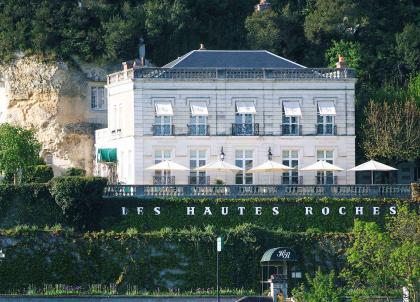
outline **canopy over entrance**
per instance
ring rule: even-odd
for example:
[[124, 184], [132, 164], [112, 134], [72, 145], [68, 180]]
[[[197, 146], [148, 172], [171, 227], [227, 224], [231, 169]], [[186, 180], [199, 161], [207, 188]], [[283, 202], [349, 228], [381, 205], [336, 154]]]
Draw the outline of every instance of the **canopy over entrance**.
[[98, 161], [101, 162], [116, 163], [117, 161], [117, 149], [115, 148], [102, 148], [98, 149]]
[[297, 261], [297, 256], [295, 252], [291, 248], [287, 247], [276, 247], [278, 248], [273, 248], [266, 251], [262, 257], [260, 261], [261, 264], [267, 264], [275, 262], [292, 261]]

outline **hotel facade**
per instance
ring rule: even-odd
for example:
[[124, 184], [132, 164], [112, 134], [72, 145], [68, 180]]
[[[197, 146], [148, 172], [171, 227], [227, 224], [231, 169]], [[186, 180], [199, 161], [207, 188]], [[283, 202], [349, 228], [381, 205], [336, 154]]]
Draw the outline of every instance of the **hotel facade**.
[[[336, 68], [308, 68], [266, 51], [216, 51], [201, 49], [192, 51], [161, 68], [142, 67], [125, 63], [122, 71], [109, 75], [107, 82], [108, 116], [108, 128], [97, 130], [95, 134], [95, 145], [97, 157], [96, 174], [108, 177], [115, 183], [128, 184], [191, 184], [195, 185], [214, 184], [218, 178], [229, 184], [354, 184], [355, 174], [346, 170], [355, 166], [355, 72], [345, 67], [344, 61], [338, 62]], [[226, 162], [244, 168], [245, 172], [235, 173], [231, 172], [215, 173], [197, 172], [193, 169], [219, 159], [222, 147]], [[264, 173], [252, 174], [245, 171], [266, 161], [269, 148], [273, 160], [294, 168], [288, 173]], [[325, 160], [344, 169], [344, 172], [305, 172], [298, 170], [319, 160]], [[163, 160], [171, 160], [190, 169], [190, 171], [150, 171], [145, 169]]]

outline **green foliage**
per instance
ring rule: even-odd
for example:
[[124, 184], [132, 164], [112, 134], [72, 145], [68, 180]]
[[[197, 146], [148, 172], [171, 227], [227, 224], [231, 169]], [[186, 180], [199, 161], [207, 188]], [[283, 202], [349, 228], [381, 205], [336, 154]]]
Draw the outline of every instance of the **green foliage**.
[[361, 61], [360, 44], [354, 42], [342, 40], [338, 41], [333, 40], [331, 47], [327, 50], [326, 54], [326, 58], [329, 63], [329, 67], [335, 67], [339, 56], [344, 56], [346, 62], [348, 67], [356, 69], [357, 73], [358, 73], [358, 77], [362, 76], [363, 68], [362, 70]]
[[396, 217], [391, 219], [385, 231], [379, 228], [375, 223], [361, 222], [356, 223], [354, 229], [354, 243], [346, 252], [348, 267], [343, 271], [342, 275], [347, 280], [349, 288], [363, 289], [365, 294], [391, 296], [395, 291], [403, 286], [408, 286], [413, 301], [416, 301], [416, 293], [418, 293], [420, 286], [418, 281], [420, 277], [420, 270], [418, 264], [420, 261], [420, 228], [419, 215], [413, 211], [409, 211], [406, 207], [401, 207]]
[[339, 302], [340, 300], [341, 290], [338, 289], [335, 284], [335, 276], [333, 270], [328, 274], [323, 274], [319, 268], [312, 279], [308, 273], [306, 277], [308, 285], [306, 289], [303, 285], [294, 289], [291, 293], [297, 302]]
[[51, 166], [45, 165], [35, 165], [37, 166], [32, 166], [28, 167], [25, 173], [23, 180], [23, 182], [28, 183], [48, 183], [54, 176], [53, 170]]
[[384, 159], [392, 163], [398, 163], [402, 161], [414, 160], [420, 157], [420, 108], [414, 101], [396, 102], [389, 103], [387, 102], [379, 103], [370, 101], [365, 110], [365, 123], [363, 124], [362, 131], [363, 138], [362, 147], [366, 156], [371, 159]]
[[[92, 284], [100, 284], [104, 285], [115, 284], [117, 293], [124, 293], [129, 285], [155, 292], [159, 288], [161, 292], [168, 291], [166, 284], [183, 292], [195, 292], [199, 289], [209, 288], [209, 284], [214, 284], [216, 254], [215, 245], [218, 232], [211, 228], [190, 228], [175, 230], [168, 229], [151, 232], [140, 232], [136, 234], [124, 232], [91, 232], [80, 234], [67, 230], [42, 230], [26, 227], [21, 229], [0, 230], [1, 237], [5, 239], [2, 247], [7, 256], [0, 266], [0, 293], [6, 293], [12, 291], [20, 292], [27, 289], [30, 284], [34, 288], [39, 288], [47, 284], [65, 284], [86, 287]], [[295, 263], [305, 272], [312, 272], [319, 266], [324, 267], [328, 266], [338, 270], [343, 265], [341, 248], [347, 245], [350, 239], [347, 234], [328, 234], [310, 235], [280, 231], [271, 231], [248, 223], [247, 225], [224, 229], [225, 245], [221, 258], [221, 282], [224, 288], [242, 288], [246, 291], [259, 291], [260, 286], [258, 282], [260, 275], [259, 261], [265, 251], [274, 246], [292, 246], [299, 255], [299, 262]], [[293, 288], [296, 280], [290, 278], [289, 286]]]
[[52, 178], [50, 191], [56, 202], [61, 209], [68, 222], [76, 226], [80, 229], [91, 228], [95, 227], [97, 217], [97, 213], [100, 209], [100, 203], [107, 180], [99, 177], [75, 177], [57, 177], [53, 179]]
[[86, 171], [83, 169], [79, 168], [75, 168], [71, 167], [73, 168], [69, 168], [65, 171], [63, 176], [77, 176], [82, 177], [86, 175]]
[[247, 38], [250, 46], [255, 49], [264, 49], [269, 51], [274, 52], [280, 47], [279, 42], [280, 33], [280, 29], [278, 25], [279, 21], [279, 17], [277, 13], [273, 10], [268, 10], [261, 12], [255, 12], [245, 20], [245, 27], [248, 33]]
[[19, 174], [23, 172], [30, 166], [36, 164], [40, 150], [40, 145], [34, 135], [33, 131], [27, 130], [20, 127], [16, 127], [8, 124], [0, 124], [0, 173], [9, 174], [14, 176], [14, 182], [17, 183]]
[[420, 69], [420, 30], [419, 26], [410, 23], [405, 25], [403, 31], [396, 35], [396, 49], [400, 59], [409, 73], [414, 72], [418, 72]]

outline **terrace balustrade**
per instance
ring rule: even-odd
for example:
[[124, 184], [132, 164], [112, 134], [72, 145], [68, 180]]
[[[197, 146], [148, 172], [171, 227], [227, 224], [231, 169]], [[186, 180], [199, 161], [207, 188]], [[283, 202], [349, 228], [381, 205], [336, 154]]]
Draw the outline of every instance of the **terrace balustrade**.
[[324, 197], [347, 198], [398, 198], [407, 199], [411, 198], [411, 187], [409, 184], [405, 185], [392, 184], [386, 185], [171, 185], [118, 185], [106, 186], [104, 194], [104, 198], [117, 197], [129, 197], [150, 198], [166, 196], [175, 197], [204, 197], [215, 198], [219, 197], [230, 198], [255, 197], [285, 197], [289, 198], [304, 197]]

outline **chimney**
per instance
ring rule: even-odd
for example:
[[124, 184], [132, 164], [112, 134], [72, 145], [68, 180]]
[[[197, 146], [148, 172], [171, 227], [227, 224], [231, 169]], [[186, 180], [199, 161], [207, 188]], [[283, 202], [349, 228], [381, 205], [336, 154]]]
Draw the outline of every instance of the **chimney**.
[[340, 55], [339, 54], [339, 59], [337, 63], [336, 64], [336, 68], [341, 69], [347, 68], [347, 64], [346, 64], [344, 56]]
[[202, 43], [201, 42], [199, 50], [206, 50], [205, 45]]
[[145, 58], [146, 52], [144, 40], [145, 39], [141, 38], [139, 40], [139, 54], [140, 64], [141, 66], [145, 66]]
[[263, 11], [269, 9], [271, 6], [271, 4], [265, 0], [260, 0], [259, 4], [258, 4], [254, 6], [256, 12]]

